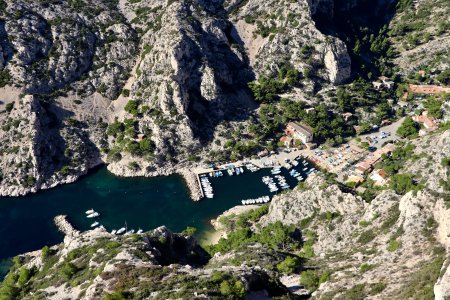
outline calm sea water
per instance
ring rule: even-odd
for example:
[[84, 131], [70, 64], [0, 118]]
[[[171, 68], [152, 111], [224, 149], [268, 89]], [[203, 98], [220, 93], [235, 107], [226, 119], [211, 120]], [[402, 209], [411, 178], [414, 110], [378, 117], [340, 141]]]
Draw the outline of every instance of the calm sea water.
[[[269, 194], [268, 188], [262, 183], [261, 178], [271, 173], [267, 168], [254, 173], [247, 171], [241, 175], [219, 177], [210, 179], [216, 196], [212, 199], [204, 199], [199, 202], [193, 202], [189, 197], [187, 188], [180, 176], [171, 176], [152, 178], [123, 178], [115, 176], [108, 172], [104, 166], [94, 170], [74, 183], [43, 191], [36, 194], [18, 198], [0, 197], [0, 267], [3, 260], [24, 252], [40, 249], [45, 245], [53, 245], [62, 241], [63, 237], [54, 224], [52, 219], [57, 215], [64, 214], [68, 216], [71, 223], [79, 230], [88, 230], [93, 220], [86, 218], [85, 211], [92, 208], [102, 214], [97, 219], [109, 231], [123, 227], [126, 221], [129, 228], [148, 230], [164, 225], [176, 232], [181, 231], [188, 226], [197, 227], [199, 236], [211, 228], [210, 221], [226, 210], [240, 203], [241, 200]], [[290, 176], [284, 168], [283, 173], [292, 187], [298, 182]]]

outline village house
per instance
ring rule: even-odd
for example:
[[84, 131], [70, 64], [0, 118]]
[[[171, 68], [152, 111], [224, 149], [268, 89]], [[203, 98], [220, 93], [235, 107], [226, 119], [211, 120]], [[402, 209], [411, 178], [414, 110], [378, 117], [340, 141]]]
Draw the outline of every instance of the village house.
[[388, 77], [384, 76], [380, 76], [378, 79], [378, 81], [372, 82], [373, 85], [376, 90], [380, 90], [385, 89], [389, 90], [393, 89], [395, 83], [392, 81], [390, 81]]
[[356, 166], [355, 172], [359, 174], [363, 175], [370, 171], [373, 167], [376, 164], [382, 159], [383, 155], [388, 155], [393, 151], [395, 147], [392, 143], [388, 143], [383, 147], [382, 148], [377, 150], [368, 157], [363, 161], [358, 163]]
[[386, 184], [388, 180], [388, 176], [386, 172], [382, 169], [377, 169], [373, 171], [369, 178], [373, 180], [375, 183], [375, 185], [379, 185], [380, 186]]
[[419, 131], [419, 136], [423, 136], [429, 132], [436, 130], [438, 128], [438, 124], [435, 118], [428, 116], [428, 112], [427, 111], [423, 111], [421, 115], [413, 115], [412, 120], [420, 124], [423, 124], [424, 128]]
[[346, 122], [352, 118], [353, 114], [349, 112], [346, 112], [342, 114], [342, 116]]
[[145, 138], [145, 134], [141, 133], [140, 132], [137, 136], [137, 140], [140, 141], [141, 141]]
[[358, 163], [356, 166], [355, 172], [361, 175], [363, 175], [370, 171], [372, 167], [373, 166], [369, 163], [365, 161]]
[[352, 175], [347, 178], [346, 182], [353, 182], [357, 184], [359, 184], [365, 181], [364, 177], [361, 175]]
[[293, 138], [288, 136], [283, 136], [282, 138], [281, 136], [280, 142], [283, 143], [284, 146], [288, 148], [292, 146], [293, 142]]
[[311, 108], [306, 108], [305, 110], [306, 114], [310, 114], [309, 113], [314, 111], [315, 110], [312, 106]]
[[285, 133], [290, 136], [294, 139], [297, 139], [301, 141], [305, 144], [312, 142], [313, 138], [313, 132], [312, 128], [304, 124], [300, 124], [295, 122], [289, 122], [286, 128]]

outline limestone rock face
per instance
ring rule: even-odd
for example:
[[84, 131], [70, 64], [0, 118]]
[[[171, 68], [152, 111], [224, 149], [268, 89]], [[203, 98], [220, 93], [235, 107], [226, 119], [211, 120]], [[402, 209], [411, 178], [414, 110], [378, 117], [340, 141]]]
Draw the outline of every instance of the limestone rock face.
[[342, 41], [338, 40], [334, 40], [333, 42], [329, 44], [326, 50], [324, 59], [325, 67], [326, 67], [329, 81], [335, 84], [342, 84], [350, 78], [351, 72], [351, 61], [347, 51], [346, 45]]
[[0, 146], [0, 196], [19, 196], [42, 189], [53, 187], [59, 184], [72, 182], [85, 173], [91, 168], [99, 163], [99, 155], [96, 147], [89, 137], [96, 134], [95, 124], [92, 124], [90, 133], [81, 129], [79, 122], [74, 126], [66, 122], [61, 122], [56, 116], [59, 108], [52, 105], [42, 106], [37, 96], [26, 95], [19, 101], [13, 103], [14, 107], [5, 119], [0, 118], [0, 139], [3, 141]]
[[434, 288], [435, 299], [438, 300], [443, 300], [447, 299], [450, 295], [450, 259], [448, 258], [444, 263], [441, 270], [441, 275], [435, 285]]
[[4, 44], [14, 52], [7, 66], [17, 86], [21, 86], [25, 92], [50, 94], [56, 90], [70, 86], [78, 82], [78, 87], [82, 94], [92, 94], [96, 89], [109, 98], [117, 97], [131, 67], [136, 49], [136, 34], [130, 26], [121, 22], [119, 13], [107, 7], [107, 3], [100, 0], [92, 2], [90, 6], [72, 7], [66, 2], [54, 3], [50, 6], [37, 2], [15, 1], [7, 1], [6, 16], [4, 25], [5, 39]]

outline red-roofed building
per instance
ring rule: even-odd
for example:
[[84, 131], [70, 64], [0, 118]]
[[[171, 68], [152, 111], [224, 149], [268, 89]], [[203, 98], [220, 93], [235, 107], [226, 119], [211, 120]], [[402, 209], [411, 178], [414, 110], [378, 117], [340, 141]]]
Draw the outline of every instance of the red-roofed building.
[[436, 130], [438, 127], [438, 123], [434, 117], [428, 116], [427, 111], [423, 111], [421, 115], [416, 115], [412, 117], [413, 121], [414, 121], [421, 124], [426, 128], [419, 131], [419, 135], [422, 136], [429, 132]]
[[280, 141], [282, 142], [285, 147], [289, 148], [292, 144], [293, 140], [292, 137], [284, 136], [282, 137], [281, 137]]
[[409, 84], [409, 89], [412, 93], [421, 94], [435, 94], [446, 93], [450, 93], [450, 87], [441, 86], [433, 85], [417, 85]]
[[313, 140], [313, 132], [312, 128], [304, 124], [300, 124], [295, 122], [289, 122], [286, 128], [285, 133], [295, 139], [301, 140], [305, 145]]

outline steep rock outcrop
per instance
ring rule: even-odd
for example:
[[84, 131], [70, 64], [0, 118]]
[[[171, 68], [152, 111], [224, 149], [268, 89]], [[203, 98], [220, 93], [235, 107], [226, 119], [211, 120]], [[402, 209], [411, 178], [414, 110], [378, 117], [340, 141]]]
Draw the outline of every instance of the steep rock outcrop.
[[[6, 68], [10, 71], [16, 86], [20, 86], [28, 93], [50, 94], [58, 89], [70, 87], [78, 89], [81, 94], [92, 94], [96, 89], [111, 99], [117, 97], [131, 67], [136, 49], [136, 35], [129, 25], [122, 23], [121, 15], [112, 9], [106, 1], [93, 1], [89, 7], [85, 6], [83, 2], [71, 5], [67, 2], [54, 3], [50, 6], [37, 2], [13, 1], [5, 1], [6, 5], [4, 23], [5, 39], [4, 43], [15, 52], [8, 61]], [[81, 85], [70, 85], [81, 81]]]
[[0, 139], [5, 142], [0, 145], [0, 196], [19, 196], [42, 189], [53, 187], [59, 184], [73, 182], [88, 171], [88, 169], [100, 163], [100, 156], [97, 148], [91, 139], [102, 135], [100, 125], [94, 122], [90, 123], [89, 132], [86, 130], [87, 124], [68, 118], [64, 119], [63, 113], [58, 106], [40, 101], [39, 97], [28, 95], [12, 103], [14, 106], [10, 112], [4, 114], [5, 118], [0, 118]]

